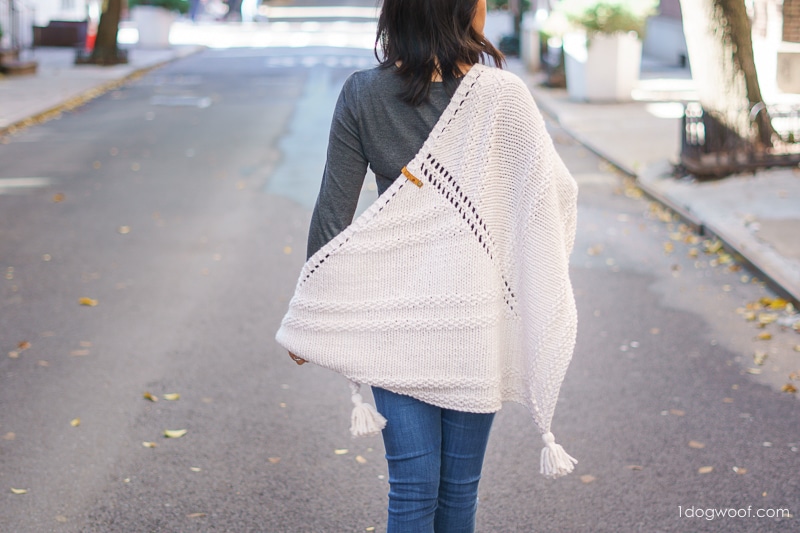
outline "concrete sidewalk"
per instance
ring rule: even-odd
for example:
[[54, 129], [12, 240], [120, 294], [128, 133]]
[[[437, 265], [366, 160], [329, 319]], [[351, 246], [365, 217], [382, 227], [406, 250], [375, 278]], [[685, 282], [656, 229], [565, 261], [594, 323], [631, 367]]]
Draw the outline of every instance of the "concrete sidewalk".
[[[679, 160], [682, 102], [696, 99], [693, 86], [686, 70], [665, 68], [655, 64], [643, 64], [642, 78], [634, 94], [635, 102], [615, 104], [589, 104], [570, 101], [565, 90], [543, 87], [543, 74], [527, 72], [519, 61], [511, 60], [508, 67], [525, 80], [541, 110], [555, 119], [581, 143], [625, 172], [637, 178], [638, 184], [646, 194], [673, 210], [702, 233], [715, 235], [730, 249], [739, 255], [783, 296], [800, 305], [800, 168], [766, 170], [755, 173], [738, 175], [715, 181], [698, 181], [688, 176], [681, 179], [672, 176], [672, 164]], [[785, 95], [783, 100], [792, 99], [792, 95]]]
[[199, 51], [204, 47], [188, 45], [159, 50], [135, 49], [129, 50], [129, 64], [105, 67], [90, 65], [74, 65], [74, 50], [67, 48], [39, 48], [33, 51], [26, 51], [24, 59], [37, 61], [39, 65], [36, 75], [0, 77], [0, 135], [17, 126], [27, 125], [49, 113], [74, 107], [102, 93], [136, 74]]

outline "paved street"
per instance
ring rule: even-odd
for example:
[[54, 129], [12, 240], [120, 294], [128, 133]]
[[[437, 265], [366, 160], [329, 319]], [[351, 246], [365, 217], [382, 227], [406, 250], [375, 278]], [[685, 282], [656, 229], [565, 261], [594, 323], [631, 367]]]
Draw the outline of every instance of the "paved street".
[[[349, 392], [343, 378], [311, 365], [298, 368], [272, 340], [305, 257], [305, 235], [323, 165], [328, 125], [339, 87], [351, 71], [373, 64], [371, 49], [298, 46], [209, 50], [165, 66], [62, 117], [21, 131], [0, 147], [0, 501], [0, 530], [11, 532], [358, 532], [384, 529], [387, 484], [381, 439], [352, 440], [349, 435]], [[655, 206], [610, 167], [551, 124], [556, 144], [580, 184], [579, 231], [572, 264], [580, 318], [578, 347], [564, 385], [553, 428], [560, 443], [580, 461], [574, 474], [552, 482], [538, 475], [541, 440], [523, 408], [508, 404], [496, 419], [482, 480], [478, 532], [785, 531], [796, 530], [800, 505], [800, 402], [779, 389], [784, 377], [770, 375], [786, 365], [799, 336], [772, 323], [760, 331], [736, 309], [774, 294]], [[752, 518], [690, 518], [685, 509], [748, 509]], [[755, 518], [756, 510], [789, 509], [792, 518]], [[376, 197], [374, 185], [366, 182], [361, 205]], [[181, 438], [164, 438], [166, 430], [189, 430]]]

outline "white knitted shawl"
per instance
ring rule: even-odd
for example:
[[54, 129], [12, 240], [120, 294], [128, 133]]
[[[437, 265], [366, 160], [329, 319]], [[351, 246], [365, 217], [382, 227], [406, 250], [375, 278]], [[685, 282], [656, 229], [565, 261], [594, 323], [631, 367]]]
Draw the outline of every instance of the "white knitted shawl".
[[560, 456], [549, 429], [560, 387], [573, 352], [578, 321], [567, 266], [575, 235], [577, 186], [557, 154], [529, 90], [514, 74], [479, 64], [469, 70], [418, 154], [403, 170], [403, 174], [356, 220], [306, 262], [276, 339], [283, 347], [308, 361], [339, 372], [354, 382], [377, 386], [445, 408], [471, 412], [496, 412], [506, 400], [525, 404], [555, 457], [556, 466], [541, 465], [544, 474], [554, 477], [572, 471], [572, 461]]

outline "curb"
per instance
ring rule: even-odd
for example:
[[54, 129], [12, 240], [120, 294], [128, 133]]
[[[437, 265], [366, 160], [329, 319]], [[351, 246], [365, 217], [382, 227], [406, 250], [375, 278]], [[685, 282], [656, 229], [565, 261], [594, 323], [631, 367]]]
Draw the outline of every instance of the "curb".
[[668, 161], [662, 161], [646, 168], [636, 179], [637, 186], [649, 197], [658, 202], [677, 214], [682, 220], [694, 228], [700, 235], [713, 237], [719, 240], [728, 251], [749, 270], [767, 283], [771, 289], [783, 298], [792, 302], [796, 307], [800, 307], [800, 287], [795, 287], [793, 283], [787, 279], [781, 268], [770, 264], [769, 260], [759, 260], [757, 256], [749, 253], [747, 243], [725, 230], [699, 218], [689, 210], [677, 204], [649, 184], [659, 177], [670, 174], [671, 166]]
[[62, 113], [72, 111], [101, 96], [125, 84], [138, 79], [150, 72], [174, 61], [185, 58], [203, 51], [205, 47], [197, 46], [193, 50], [189, 50], [185, 53], [177, 53], [171, 58], [146, 66], [136, 69], [120, 78], [100, 84], [66, 100], [59, 104], [8, 125], [0, 128], [0, 136], [12, 135], [25, 128], [43, 123], [59, 117]]

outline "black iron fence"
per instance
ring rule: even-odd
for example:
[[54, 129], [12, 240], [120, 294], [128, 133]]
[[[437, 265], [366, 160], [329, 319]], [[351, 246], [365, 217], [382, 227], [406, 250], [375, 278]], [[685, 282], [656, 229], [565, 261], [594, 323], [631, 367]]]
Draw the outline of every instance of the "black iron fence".
[[794, 166], [800, 164], [800, 106], [783, 105], [767, 106], [760, 104], [754, 107], [750, 114], [751, 126], [755, 127], [755, 121], [759, 113], [767, 112], [777, 136], [773, 141], [773, 147], [764, 147], [744, 139], [722, 124], [715, 117], [708, 113], [697, 103], [689, 103], [685, 108], [683, 120], [681, 152], [681, 163], [690, 172], [699, 177], [718, 177], [734, 173], [776, 166]]

